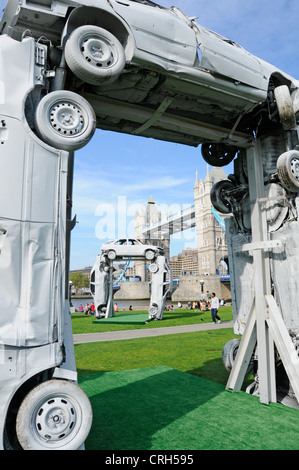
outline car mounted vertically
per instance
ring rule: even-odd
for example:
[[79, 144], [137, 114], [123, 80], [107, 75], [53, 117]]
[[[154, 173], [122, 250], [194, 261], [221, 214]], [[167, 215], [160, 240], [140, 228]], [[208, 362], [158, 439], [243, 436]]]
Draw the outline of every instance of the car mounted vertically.
[[[148, 310], [149, 316], [147, 321], [158, 320], [162, 320], [167, 296], [172, 293], [173, 285], [173, 276], [171, 268], [162, 248], [154, 245], [146, 245], [135, 239], [120, 238], [122, 239], [112, 240], [102, 245], [101, 249], [101, 253], [96, 259], [91, 271], [90, 280], [90, 289], [94, 300], [95, 310], [95, 315], [96, 319], [113, 317], [115, 315], [113, 298], [114, 286], [121, 289], [125, 273], [131, 260], [138, 260], [143, 259], [148, 265], [148, 269], [150, 277], [150, 305]], [[113, 266], [113, 261], [127, 260], [119, 275], [115, 279], [113, 275], [115, 269]], [[138, 289], [138, 281], [135, 285]], [[116, 283], [121, 283], [118, 287]]]
[[[56, 105], [58, 90], [68, 90], [85, 98], [95, 111], [98, 128], [138, 135], [196, 146], [202, 143], [202, 155], [209, 164], [217, 166], [226, 165], [234, 158], [238, 150], [248, 143], [252, 135], [263, 134], [271, 126], [282, 125], [286, 130], [294, 127], [299, 106], [296, 81], [275, 67], [254, 56], [233, 41], [225, 38], [198, 24], [193, 18], [189, 18], [177, 7], [166, 8], [148, 0], [99, 0], [95, 3], [88, 0], [77, 1], [69, 0], [41, 0], [32, 2], [27, 0], [10, 0], [4, 12], [0, 25], [0, 32], [20, 41], [27, 35], [33, 36], [41, 44], [45, 44], [48, 52], [44, 75], [48, 77], [47, 88], [40, 96], [47, 95], [39, 102], [34, 91], [31, 99], [37, 118], [33, 125], [38, 135], [52, 145], [72, 149], [80, 148], [80, 141], [85, 139], [89, 132], [90, 110], [79, 103], [65, 120]], [[66, 94], [66, 101], [71, 99]]]

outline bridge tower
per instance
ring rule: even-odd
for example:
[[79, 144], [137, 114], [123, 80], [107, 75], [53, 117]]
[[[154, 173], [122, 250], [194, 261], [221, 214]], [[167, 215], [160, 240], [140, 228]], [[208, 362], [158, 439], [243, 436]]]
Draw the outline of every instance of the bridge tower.
[[213, 185], [220, 180], [226, 180], [227, 176], [222, 168], [212, 167], [210, 173], [208, 165], [205, 180], [199, 179], [197, 172], [194, 188], [195, 218], [198, 252], [198, 271], [199, 276], [216, 275], [218, 272], [220, 261], [227, 258], [227, 249], [225, 233], [213, 215], [211, 207], [212, 207], [210, 196], [210, 192]]

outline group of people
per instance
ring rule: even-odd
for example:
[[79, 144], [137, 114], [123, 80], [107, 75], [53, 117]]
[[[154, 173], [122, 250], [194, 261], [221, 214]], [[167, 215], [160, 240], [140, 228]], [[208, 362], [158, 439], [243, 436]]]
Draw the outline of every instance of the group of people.
[[86, 305], [84, 309], [82, 304], [79, 305], [78, 310], [79, 312], [83, 312], [84, 310], [85, 315], [94, 315], [95, 306], [93, 301], [90, 306], [89, 303], [86, 303]]
[[201, 311], [211, 311], [212, 321], [216, 324], [217, 322], [220, 323], [221, 319], [218, 315], [219, 307], [224, 305], [224, 300], [219, 301], [215, 293], [209, 294], [209, 291], [207, 291], [207, 295], [203, 297], [200, 301], [188, 302], [188, 309], [198, 309]]
[[171, 306], [169, 305], [165, 307], [165, 310], [168, 311], [174, 311], [174, 307], [172, 304]]
[[[193, 309], [197, 309], [201, 311], [211, 311], [211, 314], [213, 323], [220, 323], [221, 319], [218, 315], [219, 307], [224, 305], [225, 303], [223, 299], [220, 302], [219, 300], [214, 292], [210, 294], [208, 290], [207, 293], [202, 295], [202, 299], [199, 301], [192, 301], [194, 302], [189, 301], [187, 305], [187, 309], [191, 310]], [[180, 310], [183, 306], [179, 300], [177, 307]], [[173, 310], [173, 306], [165, 308], [167, 310]]]

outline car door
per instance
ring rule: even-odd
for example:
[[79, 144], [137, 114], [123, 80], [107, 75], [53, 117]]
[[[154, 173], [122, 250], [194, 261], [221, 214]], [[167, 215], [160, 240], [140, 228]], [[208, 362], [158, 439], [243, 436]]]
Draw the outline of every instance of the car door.
[[267, 90], [268, 84], [268, 79], [264, 76], [261, 64], [258, 58], [254, 56], [234, 42], [227, 39], [216, 33], [198, 25], [200, 32], [200, 47], [202, 54], [200, 66], [206, 69], [228, 77], [236, 82], [243, 83], [262, 90]]
[[129, 24], [134, 36], [136, 47], [141, 50], [164, 59], [186, 65], [193, 66], [195, 62], [197, 52], [196, 47], [196, 39], [194, 33], [184, 20], [178, 17], [174, 12], [150, 2], [139, 3], [132, 0], [111, 0], [111, 4], [116, 12]]

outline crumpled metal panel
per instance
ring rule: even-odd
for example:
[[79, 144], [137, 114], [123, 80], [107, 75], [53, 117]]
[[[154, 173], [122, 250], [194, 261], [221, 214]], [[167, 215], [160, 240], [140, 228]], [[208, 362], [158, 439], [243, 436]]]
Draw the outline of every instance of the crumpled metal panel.
[[212, 71], [253, 87], [267, 90], [268, 86], [268, 80], [263, 77], [262, 69], [260, 61], [254, 56], [235, 43], [205, 28], [200, 27], [202, 41], [200, 45], [202, 53], [202, 57], [200, 65], [208, 70]]
[[[7, 169], [11, 166], [19, 170], [19, 175], [9, 192], [9, 184], [4, 184], [4, 178], [0, 178], [0, 245], [1, 249], [0, 260], [0, 302], [1, 306], [0, 325], [0, 343], [16, 346], [35, 346], [49, 343], [57, 340], [59, 316], [63, 309], [64, 264], [62, 262], [64, 254], [62, 250], [63, 244], [65, 217], [65, 199], [60, 196], [65, 192], [67, 153], [59, 152], [53, 154], [51, 150], [30, 144], [26, 146], [26, 137], [20, 124], [17, 134], [19, 140], [10, 140], [10, 145], [6, 145], [7, 155], [16, 157], [2, 161], [2, 175], [7, 177], [14, 172]], [[19, 152], [17, 142], [22, 145], [27, 151]], [[10, 129], [10, 120], [7, 125]]]
[[137, 48], [159, 57], [163, 57], [164, 59], [185, 65], [193, 66], [197, 56], [197, 47], [195, 35], [191, 28], [174, 13], [170, 10], [158, 8], [134, 2], [125, 2], [113, 1], [111, 3], [114, 9], [125, 21], [129, 23], [135, 38]]
[[[68, 153], [53, 149], [39, 141], [30, 129], [24, 115], [24, 104], [27, 94], [33, 88], [35, 71], [34, 60], [35, 45], [33, 39], [29, 38], [20, 43], [6, 36], [0, 36], [0, 61], [1, 107], [0, 111], [1, 133], [0, 157], [1, 161], [0, 186], [0, 344], [15, 346], [38, 346], [57, 341], [58, 335], [62, 335], [60, 319], [64, 310], [64, 245], [66, 218], [66, 186]], [[4, 67], [8, 56], [11, 60], [11, 67]]]

